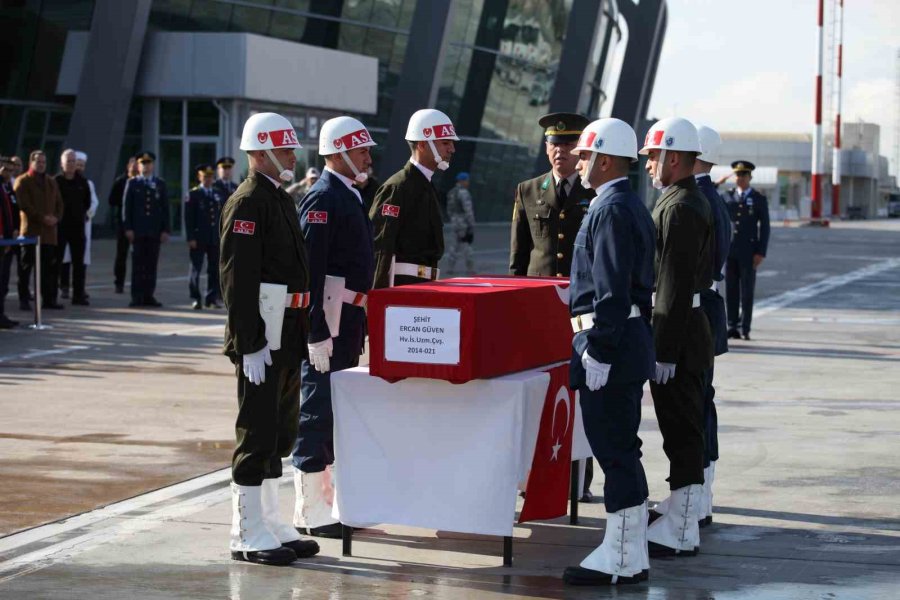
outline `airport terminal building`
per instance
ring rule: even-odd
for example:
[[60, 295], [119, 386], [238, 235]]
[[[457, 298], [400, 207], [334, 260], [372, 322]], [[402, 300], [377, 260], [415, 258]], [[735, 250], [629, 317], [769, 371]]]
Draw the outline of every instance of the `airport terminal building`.
[[291, 119], [303, 145], [297, 171], [322, 164], [316, 153], [319, 124], [340, 113], [356, 116], [369, 126], [376, 140], [375, 166], [380, 179], [399, 168], [409, 155], [403, 136], [409, 115], [421, 107], [438, 107], [452, 118], [461, 139], [451, 169], [434, 180], [441, 192], [450, 188], [456, 171], [469, 171], [480, 222], [507, 220], [515, 184], [546, 169], [537, 117], [552, 111], [577, 111], [592, 117], [615, 116], [643, 129], [667, 22], [664, 0], [282, 0], [23, 0], [0, 7], [0, 20], [7, 34], [1, 42], [12, 65], [0, 77], [0, 153], [21, 155], [43, 147], [54, 170], [61, 149], [70, 145], [89, 153], [88, 172], [104, 198], [128, 155], [145, 148], [158, 154], [157, 170], [173, 191], [173, 232], [181, 230], [181, 196], [192, 184], [191, 166], [226, 154], [238, 158], [238, 173], [246, 173], [246, 161], [238, 149], [242, 123], [254, 112], [274, 110]]

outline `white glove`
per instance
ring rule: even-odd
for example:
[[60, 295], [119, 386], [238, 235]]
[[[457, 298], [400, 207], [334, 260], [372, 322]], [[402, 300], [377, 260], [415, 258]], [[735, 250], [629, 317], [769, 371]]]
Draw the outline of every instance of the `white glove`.
[[656, 362], [656, 370], [655, 383], [662, 385], [666, 384], [669, 380], [674, 378], [675, 374], [676, 364], [672, 363], [664, 363]]
[[327, 373], [330, 369], [330, 358], [333, 353], [333, 345], [332, 338], [328, 338], [320, 342], [308, 343], [308, 348], [309, 360], [316, 370], [321, 373]]
[[263, 349], [251, 354], [243, 355], [242, 362], [243, 372], [246, 378], [254, 385], [259, 385], [265, 381], [265, 365], [272, 366], [272, 360], [270, 350], [267, 343]]
[[590, 356], [586, 349], [582, 355], [582, 364], [586, 371], [586, 382], [587, 386], [590, 391], [595, 391], [606, 385], [611, 367], [611, 364], [601, 363]]

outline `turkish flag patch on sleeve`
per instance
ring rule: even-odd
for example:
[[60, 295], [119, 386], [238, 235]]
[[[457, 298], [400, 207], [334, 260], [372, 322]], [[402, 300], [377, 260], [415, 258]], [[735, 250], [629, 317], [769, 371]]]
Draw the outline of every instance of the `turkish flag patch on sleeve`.
[[327, 224], [328, 220], [328, 211], [309, 211], [307, 214], [307, 222], [313, 224]]
[[254, 235], [255, 231], [255, 222], [251, 221], [239, 220], [234, 220], [233, 232], [235, 233], [249, 235]]
[[384, 216], [399, 218], [400, 212], [400, 207], [396, 205], [388, 204], [384, 204], [382, 208], [381, 214]]

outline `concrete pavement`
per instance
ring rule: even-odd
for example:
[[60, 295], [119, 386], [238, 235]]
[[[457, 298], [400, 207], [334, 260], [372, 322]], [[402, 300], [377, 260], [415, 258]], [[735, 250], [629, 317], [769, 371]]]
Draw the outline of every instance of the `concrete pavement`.
[[[760, 272], [752, 342], [737, 341], [717, 365], [721, 459], [717, 470], [714, 525], [704, 530], [700, 557], [653, 562], [650, 583], [613, 590], [566, 589], [558, 578], [565, 566], [579, 562], [602, 537], [603, 505], [581, 505], [582, 524], [573, 528], [564, 520], [517, 526], [514, 568], [502, 568], [498, 539], [380, 525], [356, 536], [353, 558], [341, 558], [339, 541], [323, 540], [320, 557], [281, 570], [230, 562], [226, 554], [230, 505], [225, 487], [234, 407], [231, 368], [218, 352], [222, 315], [187, 310], [186, 280], [176, 280], [186, 268], [171, 257], [161, 295], [166, 309], [139, 314], [120, 307], [126, 300], [103, 289], [92, 291], [96, 305], [56, 320], [53, 332], [0, 332], [0, 404], [3, 408], [0, 516], [7, 532], [138, 494], [134, 499], [0, 540], [0, 598], [388, 598], [428, 596], [438, 598], [897, 598], [900, 594], [900, 459], [900, 404], [895, 391], [900, 383], [900, 222], [854, 223], [825, 230], [774, 228], [769, 257]], [[648, 392], [644, 399], [644, 459], [654, 500], [664, 496], [666, 464]], [[476, 231], [479, 272], [504, 272], [508, 228], [483, 226]], [[290, 486], [284, 481], [283, 511], [290, 509]], [[602, 495], [602, 476], [597, 473], [593, 492]], [[150, 496], [139, 493], [181, 481]], [[184, 480], [217, 469], [207, 478]]]

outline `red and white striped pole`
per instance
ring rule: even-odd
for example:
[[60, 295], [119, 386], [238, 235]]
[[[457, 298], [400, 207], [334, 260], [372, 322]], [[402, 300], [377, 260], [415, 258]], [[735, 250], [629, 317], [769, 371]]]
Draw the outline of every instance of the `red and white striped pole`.
[[842, 62], [843, 46], [842, 42], [843, 28], [843, 0], [838, 0], [839, 5], [837, 18], [838, 26], [836, 50], [837, 54], [836, 86], [835, 113], [836, 111], [834, 137], [832, 183], [832, 208], [831, 212], [833, 219], [840, 215], [840, 207], [841, 167], [841, 118], [842, 86]]
[[824, 39], [823, 23], [824, 9], [824, 0], [818, 0], [817, 31], [816, 79], [815, 102], [815, 121], [812, 144], [812, 162], [811, 175], [812, 179], [811, 202], [811, 216], [814, 221], [821, 219], [822, 200], [821, 196], [822, 186], [822, 174], [824, 169], [822, 151], [822, 99]]

